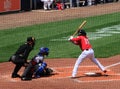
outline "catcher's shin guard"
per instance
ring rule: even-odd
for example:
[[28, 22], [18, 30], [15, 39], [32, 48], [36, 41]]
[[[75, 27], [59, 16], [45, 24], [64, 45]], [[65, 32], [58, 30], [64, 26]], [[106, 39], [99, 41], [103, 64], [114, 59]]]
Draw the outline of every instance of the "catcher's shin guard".
[[22, 77], [26, 77], [30, 75], [28, 74], [31, 74], [31, 70], [33, 66], [32, 65], [30, 62], [29, 64], [24, 71], [24, 74], [23, 72]]

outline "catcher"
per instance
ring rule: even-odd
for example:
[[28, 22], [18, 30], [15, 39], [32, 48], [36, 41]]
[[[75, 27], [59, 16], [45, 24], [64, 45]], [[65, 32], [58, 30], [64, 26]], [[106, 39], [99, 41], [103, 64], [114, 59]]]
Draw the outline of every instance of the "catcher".
[[29, 64], [24, 71], [24, 73], [22, 75], [21, 80], [32, 80], [32, 78], [33, 74], [35, 78], [41, 77], [42, 76], [49, 75], [53, 72], [52, 69], [48, 68], [47, 67], [47, 63], [43, 62], [44, 61], [44, 57], [49, 55], [49, 49], [45, 47], [41, 47], [40, 50], [40, 51], [37, 55], [33, 57], [31, 61], [30, 60]]

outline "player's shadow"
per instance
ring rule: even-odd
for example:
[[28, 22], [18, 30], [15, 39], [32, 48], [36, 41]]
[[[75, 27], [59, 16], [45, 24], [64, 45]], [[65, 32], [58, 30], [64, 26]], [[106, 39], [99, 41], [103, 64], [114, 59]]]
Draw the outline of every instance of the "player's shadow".
[[49, 75], [45, 75], [41, 77], [50, 77], [56, 75], [57, 75], [57, 73], [53, 73]]
[[[59, 74], [57, 73], [51, 73], [53, 74], [46, 75], [42, 75], [39, 77], [38, 78], [42, 78], [49, 77]], [[36, 77], [32, 77], [32, 79], [37, 79]]]

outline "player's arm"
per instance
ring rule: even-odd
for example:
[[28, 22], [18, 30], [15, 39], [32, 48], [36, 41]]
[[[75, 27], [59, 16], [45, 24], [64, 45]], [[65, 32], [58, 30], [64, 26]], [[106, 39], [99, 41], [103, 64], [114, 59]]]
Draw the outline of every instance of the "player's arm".
[[70, 40], [73, 44], [78, 45], [80, 40], [80, 37], [72, 38], [71, 36]]

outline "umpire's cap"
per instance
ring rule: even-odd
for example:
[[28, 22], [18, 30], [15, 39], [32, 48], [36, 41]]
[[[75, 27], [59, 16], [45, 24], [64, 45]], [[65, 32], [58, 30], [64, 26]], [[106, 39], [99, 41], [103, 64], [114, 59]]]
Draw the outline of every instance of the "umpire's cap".
[[85, 31], [86, 30], [80, 29], [82, 30], [78, 31], [78, 36], [81, 35], [87, 36], [85, 35], [87, 35]]
[[33, 37], [28, 37], [27, 40], [27, 42], [35, 42], [35, 38]]

